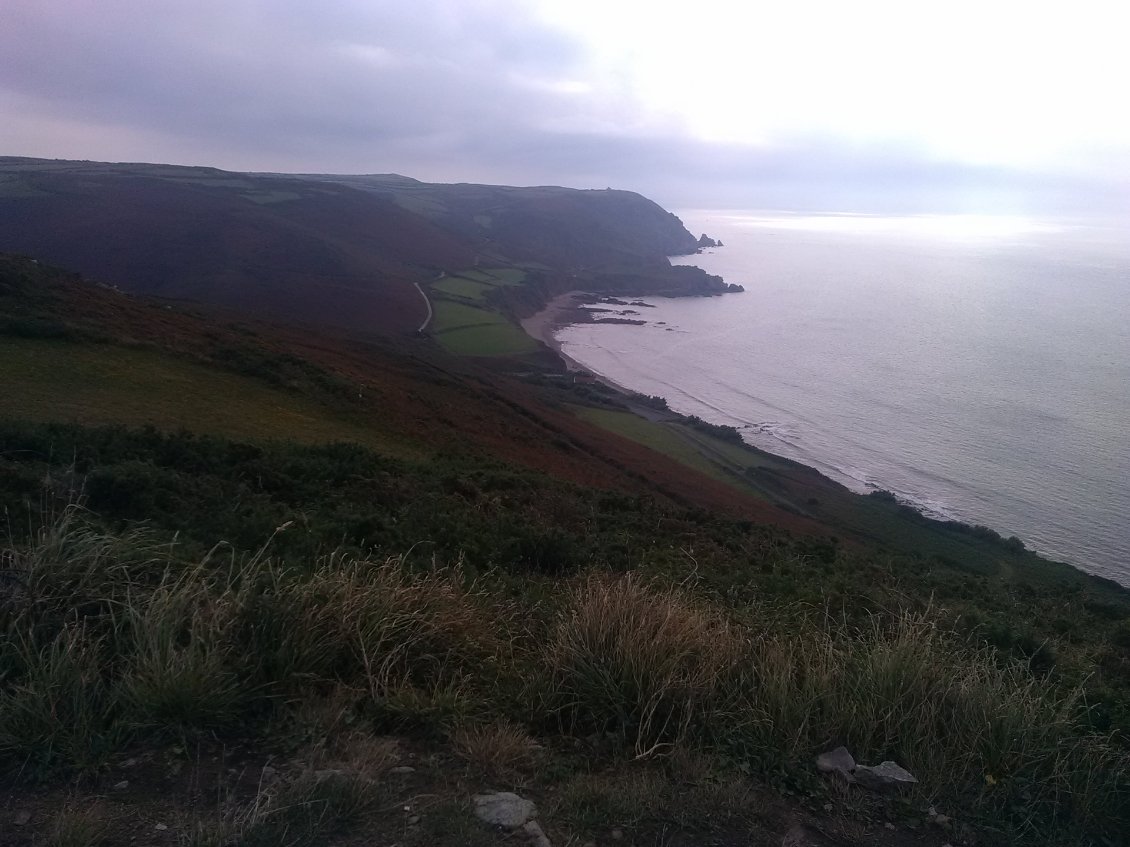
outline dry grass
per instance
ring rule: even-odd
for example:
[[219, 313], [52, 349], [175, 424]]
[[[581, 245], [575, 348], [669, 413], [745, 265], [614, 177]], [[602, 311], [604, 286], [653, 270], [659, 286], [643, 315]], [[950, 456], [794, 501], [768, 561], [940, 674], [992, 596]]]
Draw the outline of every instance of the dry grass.
[[727, 707], [728, 682], [738, 667], [747, 646], [742, 633], [718, 610], [700, 602], [683, 589], [661, 586], [631, 574], [618, 577], [593, 575], [586, 578], [575, 588], [569, 607], [560, 617], [547, 652], [559, 708], [578, 726], [622, 732], [639, 756], [655, 753], [685, 737], [696, 723], [700, 725]]
[[474, 766], [490, 774], [503, 775], [529, 770], [538, 761], [542, 749], [524, 728], [508, 721], [502, 720], [488, 725], [460, 727], [451, 733], [451, 741], [457, 753]]
[[361, 820], [375, 808], [380, 799], [379, 779], [397, 759], [397, 742], [354, 731], [306, 748], [297, 759], [306, 764], [302, 771], [262, 781], [256, 794], [249, 802], [221, 808], [215, 821], [197, 821], [186, 840], [188, 847], [296, 847], [324, 843], [334, 834], [343, 832]]
[[[1130, 755], [1080, 726], [1078, 696], [1032, 675], [1028, 668], [938, 630], [934, 613], [889, 615], [858, 626], [795, 610], [746, 610], [741, 622], [702, 595], [636, 575], [587, 574], [564, 587], [558, 612], [549, 616], [536, 584], [525, 585], [521, 600], [501, 600], [503, 586], [469, 580], [458, 568], [412, 572], [402, 560], [324, 558], [306, 571], [286, 568], [265, 557], [177, 566], [137, 536], [134, 544], [93, 530], [70, 510], [27, 547], [6, 556], [27, 593], [0, 618], [0, 760], [32, 771], [95, 770], [132, 738], [239, 725], [264, 727], [272, 706], [287, 702], [292, 725], [317, 745], [316, 759], [347, 779], [305, 777], [269, 787], [256, 803], [228, 813], [226, 826], [247, 844], [277, 845], [280, 831], [321, 837], [364, 807], [381, 772], [396, 759], [393, 746], [352, 730], [418, 727], [447, 732], [459, 754], [486, 772], [519, 772], [536, 764], [536, 748], [520, 723], [550, 711], [567, 733], [601, 733], [638, 758], [685, 759], [688, 749], [706, 750], [775, 773], [791, 768], [810, 773], [813, 754], [842, 742], [863, 762], [896, 759], [920, 778], [917, 799], [1009, 824], [1016, 831], [1117, 831], [1130, 822]], [[646, 805], [657, 771], [647, 770], [614, 787], [625, 809], [666, 810]], [[701, 806], [735, 790], [730, 781], [688, 766]], [[577, 809], [600, 802], [594, 779], [573, 786]]]
[[512, 649], [503, 627], [507, 615], [477, 585], [465, 585], [461, 572], [445, 568], [425, 573], [410, 573], [398, 558], [380, 562], [329, 559], [309, 579], [294, 583], [285, 596], [302, 628], [301, 637], [311, 672], [347, 683], [356, 682], [366, 688], [372, 705], [389, 713], [430, 713], [438, 719], [459, 711], [471, 685], [491, 685], [491, 669], [505, 667]]

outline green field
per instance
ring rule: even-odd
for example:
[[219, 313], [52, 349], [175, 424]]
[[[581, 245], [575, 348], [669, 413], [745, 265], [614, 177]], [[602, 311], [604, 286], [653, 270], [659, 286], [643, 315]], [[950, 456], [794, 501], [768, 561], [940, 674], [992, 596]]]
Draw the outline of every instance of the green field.
[[462, 327], [447, 331], [437, 336], [438, 340], [445, 349], [458, 355], [485, 356], [519, 355], [535, 352], [539, 349], [536, 342], [519, 328], [509, 323]]
[[537, 343], [524, 332], [499, 313], [445, 300], [438, 300], [434, 304], [433, 332], [441, 345], [450, 352], [460, 355], [479, 355], [484, 356], [517, 355], [535, 352], [539, 349]]
[[499, 313], [447, 300], [436, 300], [434, 304], [434, 312], [432, 328], [436, 334], [441, 334], [453, 329], [470, 326], [491, 325], [507, 323], [506, 319]]
[[250, 439], [290, 439], [311, 443], [348, 439], [374, 447], [385, 446], [385, 440], [367, 428], [339, 418], [315, 402], [283, 390], [270, 388], [257, 380], [217, 370], [147, 350], [49, 340], [0, 338], [0, 393], [5, 417], [39, 422], [62, 421], [88, 425], [118, 423], [134, 426], [149, 424], [165, 430], [189, 428], [194, 431]]
[[461, 270], [453, 275], [493, 286], [512, 286], [522, 284], [526, 279], [526, 271], [517, 268], [501, 267], [493, 268], [474, 268]]
[[716, 464], [708, 459], [679, 433], [666, 425], [649, 421], [633, 413], [578, 406], [573, 408], [577, 416], [602, 428], [670, 457], [715, 479], [737, 486], [747, 492], [747, 487], [739, 483]]
[[526, 272], [522, 270], [514, 268], [492, 268], [485, 269], [485, 273], [488, 277], [486, 281], [496, 285], [511, 286], [522, 284], [526, 278]]
[[484, 300], [487, 293], [493, 290], [493, 286], [461, 276], [449, 276], [432, 284], [431, 288], [435, 291], [477, 301]]

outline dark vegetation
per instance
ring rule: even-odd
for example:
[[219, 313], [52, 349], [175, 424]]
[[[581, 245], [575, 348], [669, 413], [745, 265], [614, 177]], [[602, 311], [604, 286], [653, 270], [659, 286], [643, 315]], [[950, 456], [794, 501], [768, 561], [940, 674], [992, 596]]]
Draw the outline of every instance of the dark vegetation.
[[693, 428], [722, 440], [737, 444], [744, 444], [739, 430], [735, 427], [729, 425], [715, 424], [703, 420], [697, 416], [691, 415], [686, 418], [687, 423]]
[[661, 396], [655, 395], [634, 394], [631, 398], [633, 402], [658, 411], [669, 411], [668, 401]]

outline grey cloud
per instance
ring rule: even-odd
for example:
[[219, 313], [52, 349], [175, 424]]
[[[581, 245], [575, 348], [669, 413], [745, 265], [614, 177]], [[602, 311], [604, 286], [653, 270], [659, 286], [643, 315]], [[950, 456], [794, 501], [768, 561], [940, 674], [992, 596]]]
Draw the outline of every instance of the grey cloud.
[[[532, 24], [513, 3], [470, 4], [441, 0], [423, 0], [410, 4], [346, 3], [342, 4], [201, 2], [157, 7], [147, 0], [118, 0], [96, 4], [75, 4], [66, 15], [47, 4], [17, 0], [10, 11], [14, 24], [0, 29], [0, 51], [5, 56], [0, 84], [37, 104], [47, 114], [79, 116], [87, 120], [132, 125], [178, 135], [220, 136], [232, 143], [258, 146], [264, 153], [320, 143], [378, 145], [383, 141], [493, 126], [503, 129], [553, 111], [552, 97], [519, 84], [522, 76], [559, 75], [581, 56], [577, 48], [557, 34]], [[366, 48], [388, 57], [388, 62], [366, 61]]]
[[[938, 162], [906, 146], [851, 147], [834, 138], [792, 138], [761, 148], [702, 143], [681, 135], [564, 131], [611, 107], [596, 95], [568, 94], [542, 83], [585, 77], [587, 57], [583, 45], [537, 22], [520, 0], [335, 0], [194, 0], [190, 3], [155, 3], [151, 0], [7, 0], [0, 11], [0, 102], [17, 109], [25, 135], [18, 150], [7, 149], [1, 121], [0, 153], [98, 158], [133, 157], [259, 170], [346, 171], [398, 171], [425, 179], [631, 188], [645, 192], [666, 205], [722, 205], [791, 208], [919, 209], [1021, 201], [1061, 206], [1088, 201], [1127, 205], [1127, 185], [1084, 176], [1044, 178], [1033, 188], [1031, 175]], [[78, 128], [78, 138], [55, 138], [61, 120]]]

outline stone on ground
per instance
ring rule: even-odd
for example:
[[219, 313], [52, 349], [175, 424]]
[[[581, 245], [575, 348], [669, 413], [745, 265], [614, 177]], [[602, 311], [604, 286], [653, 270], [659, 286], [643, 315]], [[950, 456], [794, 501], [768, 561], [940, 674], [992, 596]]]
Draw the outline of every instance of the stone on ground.
[[845, 747], [841, 746], [816, 757], [816, 765], [819, 771], [826, 773], [838, 773], [850, 782], [853, 778], [852, 774], [856, 767], [856, 763], [853, 757]]
[[509, 829], [516, 829], [523, 826], [526, 822], [536, 817], [537, 811], [534, 803], [509, 792], [497, 792], [499, 793], [474, 795], [473, 800], [477, 817], [487, 823]]

